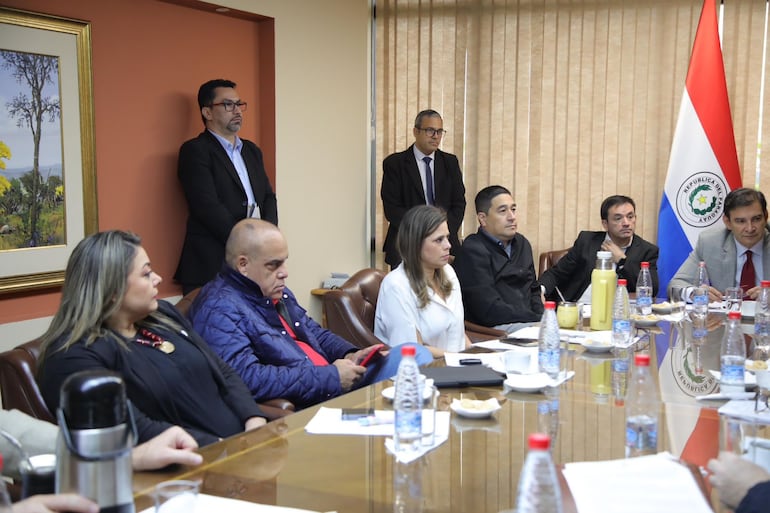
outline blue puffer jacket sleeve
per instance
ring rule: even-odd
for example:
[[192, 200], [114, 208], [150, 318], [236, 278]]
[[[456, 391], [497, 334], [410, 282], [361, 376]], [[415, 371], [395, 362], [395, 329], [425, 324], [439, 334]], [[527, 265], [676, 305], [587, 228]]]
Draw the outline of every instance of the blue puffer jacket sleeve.
[[[224, 268], [215, 280], [205, 286], [189, 311], [194, 328], [221, 358], [231, 366], [243, 379], [256, 401], [283, 398], [291, 400], [299, 409], [342, 394], [339, 373], [334, 365], [315, 366], [284, 328], [272, 300], [262, 295], [257, 285], [229, 268]], [[282, 298], [289, 311], [297, 337], [311, 346], [330, 363], [357, 349], [353, 345], [318, 325], [298, 304], [294, 295], [286, 288]]]

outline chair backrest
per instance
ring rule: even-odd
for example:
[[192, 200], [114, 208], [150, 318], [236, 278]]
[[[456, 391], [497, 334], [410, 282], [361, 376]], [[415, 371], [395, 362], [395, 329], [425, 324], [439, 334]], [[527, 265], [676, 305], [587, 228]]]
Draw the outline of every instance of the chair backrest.
[[375, 312], [380, 286], [385, 275], [384, 271], [368, 268], [359, 271], [349, 278], [340, 288], [327, 292], [323, 297], [324, 314], [328, 329], [359, 347], [365, 347], [382, 342], [374, 334], [374, 326]]
[[189, 292], [185, 295], [175, 304], [175, 308], [184, 316], [187, 317], [190, 308], [194, 300], [201, 291], [201, 287], [198, 287]]
[[539, 256], [538, 277], [542, 276], [544, 272], [551, 268], [555, 266], [556, 264], [571, 248], [565, 248], [567, 249], [554, 250], [541, 253]]
[[55, 422], [54, 418], [48, 409], [36, 382], [37, 365], [41, 349], [41, 340], [33, 340], [8, 351], [0, 353], [0, 395], [2, 399], [3, 409], [17, 409], [36, 418], [51, 422]]

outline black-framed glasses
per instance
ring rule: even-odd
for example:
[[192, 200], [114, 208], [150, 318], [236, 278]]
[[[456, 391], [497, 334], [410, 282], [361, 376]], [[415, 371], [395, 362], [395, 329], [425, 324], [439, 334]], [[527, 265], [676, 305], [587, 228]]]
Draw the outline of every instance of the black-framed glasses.
[[235, 107], [238, 107], [243, 113], [247, 108], [247, 103], [239, 101], [237, 102], [226, 100], [224, 101], [210, 104], [210, 107], [219, 106], [223, 106], [226, 112], [230, 112], [234, 111]]
[[447, 133], [447, 131], [443, 129], [435, 129], [431, 127], [427, 128], [414, 127], [418, 130], [424, 131], [429, 137], [433, 137], [437, 135], [441, 137]]

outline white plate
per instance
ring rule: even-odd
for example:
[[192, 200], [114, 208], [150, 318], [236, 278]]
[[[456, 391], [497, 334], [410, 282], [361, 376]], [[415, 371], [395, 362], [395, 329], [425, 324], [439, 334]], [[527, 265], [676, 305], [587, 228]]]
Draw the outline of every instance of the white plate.
[[460, 400], [454, 399], [450, 405], [450, 408], [460, 416], [470, 418], [486, 418], [490, 416], [495, 412], [501, 409], [501, 406], [495, 398], [488, 401], [484, 401], [484, 403], [488, 403], [487, 407], [483, 409], [468, 409], [463, 407]]
[[[388, 400], [393, 401], [395, 397], [395, 386], [391, 386], [382, 390], [381, 395]], [[426, 400], [431, 397], [432, 389], [426, 387], [423, 392], [423, 399]]]
[[636, 327], [651, 327], [656, 326], [660, 319], [656, 317], [656, 319], [650, 319], [646, 318], [642, 319], [632, 317], [632, 321]]
[[541, 373], [523, 375], [509, 374], [504, 384], [516, 391], [528, 393], [534, 392], [538, 392], [547, 386], [551, 385], [553, 381], [547, 374], [540, 372]]
[[610, 344], [602, 342], [598, 342], [593, 340], [585, 340], [582, 344], [586, 351], [593, 353], [599, 353], [608, 352], [612, 350], [614, 346]]

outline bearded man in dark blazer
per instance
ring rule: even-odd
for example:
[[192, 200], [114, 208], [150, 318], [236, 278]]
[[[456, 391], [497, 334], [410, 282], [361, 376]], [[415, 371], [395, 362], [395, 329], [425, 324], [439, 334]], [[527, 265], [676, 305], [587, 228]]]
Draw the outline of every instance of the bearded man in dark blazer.
[[178, 176], [187, 200], [189, 213], [184, 244], [174, 279], [182, 285], [184, 294], [212, 280], [223, 265], [225, 245], [231, 230], [237, 222], [247, 217], [260, 218], [277, 225], [278, 221], [276, 197], [265, 172], [261, 150], [251, 141], [240, 139], [237, 134], [241, 127], [247, 104], [241, 100], [232, 81], [217, 79], [206, 82], [199, 88], [198, 101], [205, 130], [197, 137], [184, 143], [180, 148], [178, 164]]
[[615, 195], [607, 198], [601, 203], [600, 214], [604, 231], [582, 231], [566, 255], [559, 260], [555, 266], [549, 269], [539, 278], [542, 290], [548, 300], [558, 300], [558, 295], [555, 289], [557, 285], [567, 301], [578, 301], [586, 292], [591, 282], [591, 273], [595, 266], [597, 251], [611, 251], [613, 264], [618, 277], [626, 279], [628, 292], [635, 292], [637, 280], [641, 269], [641, 262], [646, 261], [650, 263], [650, 272], [653, 283], [653, 297], [657, 294], [658, 285], [657, 261], [659, 253], [658, 247], [635, 234], [636, 213], [634, 201], [629, 196]]
[[414, 206], [426, 204], [434, 205], [446, 211], [453, 255], [460, 245], [458, 232], [463, 219], [466, 205], [465, 190], [457, 156], [437, 149], [445, 132], [440, 114], [434, 110], [424, 110], [419, 113], [414, 121], [413, 134], [416, 140], [407, 150], [389, 155], [383, 162], [383, 175], [381, 187], [381, 198], [383, 202], [384, 214], [389, 224], [383, 248], [386, 262], [393, 268], [399, 265], [401, 258], [396, 248], [396, 238], [401, 220], [406, 212]]

